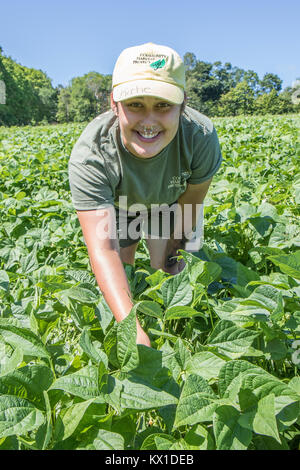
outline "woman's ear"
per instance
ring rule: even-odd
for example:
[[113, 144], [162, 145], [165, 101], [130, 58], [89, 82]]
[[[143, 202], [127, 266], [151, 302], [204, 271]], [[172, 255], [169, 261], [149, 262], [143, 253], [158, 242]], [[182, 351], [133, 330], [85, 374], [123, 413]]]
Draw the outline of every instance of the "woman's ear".
[[111, 92], [110, 96], [110, 100], [111, 108], [115, 114], [117, 117], [118, 115], [118, 111], [117, 104], [114, 100], [113, 97], [113, 93]]

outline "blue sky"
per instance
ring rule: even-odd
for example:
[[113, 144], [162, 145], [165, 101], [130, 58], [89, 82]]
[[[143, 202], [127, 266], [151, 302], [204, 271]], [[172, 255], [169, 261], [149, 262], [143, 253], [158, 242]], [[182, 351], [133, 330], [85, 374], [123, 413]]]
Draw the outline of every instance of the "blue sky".
[[266, 72], [276, 73], [283, 81], [283, 87], [289, 86], [300, 74], [300, 37], [299, 30], [300, 4], [299, 0], [286, 0], [282, 2], [274, 0], [138, 0], [113, 0], [0, 0], [0, 44], [4, 53], [23, 65], [43, 70], [52, 80], [53, 87], [59, 84], [66, 86], [72, 78], [93, 71], [111, 75], [117, 57], [124, 48], [150, 41], [172, 47], [182, 56], [187, 52], [193, 52], [199, 60], [211, 62], [219, 60], [223, 63], [228, 62], [235, 66], [256, 71], [261, 79]]

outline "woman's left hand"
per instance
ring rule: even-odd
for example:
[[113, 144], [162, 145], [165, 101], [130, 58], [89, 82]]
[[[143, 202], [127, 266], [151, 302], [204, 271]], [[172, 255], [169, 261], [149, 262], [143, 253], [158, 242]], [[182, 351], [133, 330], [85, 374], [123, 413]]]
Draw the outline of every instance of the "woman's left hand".
[[179, 249], [185, 249], [186, 239], [176, 239], [170, 238], [167, 243], [165, 255], [164, 271], [170, 274], [174, 275], [180, 273], [184, 269], [185, 263], [183, 259], [178, 260], [177, 257], [180, 256]]

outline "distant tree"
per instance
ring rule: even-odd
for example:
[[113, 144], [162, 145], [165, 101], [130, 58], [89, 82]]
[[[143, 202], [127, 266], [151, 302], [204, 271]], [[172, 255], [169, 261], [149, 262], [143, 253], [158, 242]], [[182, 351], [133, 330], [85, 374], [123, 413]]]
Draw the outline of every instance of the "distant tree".
[[222, 85], [222, 93], [226, 93], [227, 92], [233, 87], [236, 85], [232, 75], [232, 67], [231, 63], [227, 62], [223, 66], [222, 62], [218, 61], [217, 61], [213, 63], [212, 74], [215, 80], [219, 81]]
[[65, 89], [60, 91], [58, 98], [58, 105], [57, 120], [60, 122], [66, 122], [70, 121], [81, 122], [87, 121], [99, 114], [106, 111], [109, 107], [109, 96], [111, 89], [111, 75], [102, 75], [96, 72], [90, 72], [82, 77], [76, 77], [72, 79], [69, 86]]
[[[79, 122], [88, 121], [110, 108], [109, 98], [112, 79], [111, 75], [103, 75], [94, 71], [72, 79], [66, 87], [59, 85], [54, 89], [50, 79], [45, 72], [23, 66], [3, 54], [3, 50], [0, 45], [0, 81], [4, 83], [5, 95], [5, 104], [0, 104], [0, 125], [8, 126], [44, 122], [70, 122], [74, 121]], [[281, 91], [282, 81], [276, 74], [268, 73], [260, 80], [256, 72], [252, 70], [247, 70], [234, 66], [229, 62], [216, 61], [212, 63], [198, 60], [193, 52], [187, 52], [184, 56], [184, 63], [186, 71], [186, 90], [188, 98], [188, 104], [208, 116], [230, 116], [255, 113], [264, 114], [269, 113], [276, 114], [300, 112], [300, 80], [294, 82], [293, 86]]]
[[278, 95], [280, 99], [281, 105], [281, 110], [280, 114], [287, 113], [291, 113], [300, 112], [300, 103], [294, 102], [293, 97], [295, 92], [295, 88], [289, 87], [287, 87]]
[[227, 93], [221, 96], [218, 105], [217, 114], [221, 116], [232, 116], [244, 114], [253, 114], [254, 108], [254, 91], [246, 81], [241, 81], [243, 82], [238, 83], [236, 87], [232, 89]]
[[282, 111], [282, 101], [278, 96], [277, 92], [274, 88], [268, 93], [264, 93], [258, 96], [255, 101], [255, 109], [256, 113], [261, 114], [280, 114]]
[[257, 73], [252, 70], [246, 70], [243, 75], [243, 79], [253, 91], [255, 96], [259, 91], [260, 87], [260, 81]]
[[109, 106], [109, 97], [111, 90], [112, 82], [112, 78], [110, 74], [105, 76], [100, 74], [96, 72], [91, 72], [86, 75], [86, 84], [87, 88], [91, 90], [94, 94], [96, 101], [96, 113], [98, 114], [106, 111]]
[[[193, 63], [192, 67], [187, 67], [187, 82], [186, 89], [189, 100], [189, 104], [196, 109], [210, 116], [217, 114], [223, 109], [223, 105], [219, 106], [220, 99], [237, 87], [238, 84], [244, 82], [250, 91], [249, 97], [244, 96], [244, 104], [242, 104], [241, 91], [245, 89], [245, 84], [225, 98], [231, 100], [231, 105], [227, 102], [226, 107], [231, 109], [230, 113], [241, 113], [244, 108], [248, 114], [252, 112], [252, 102], [259, 92], [260, 88], [260, 81], [257, 73], [252, 70], [246, 70], [236, 67], [232, 67], [231, 62], [226, 62], [223, 66], [222, 62], [218, 61], [211, 63], [195, 60], [195, 55], [191, 53], [186, 53], [185, 60], [186, 64]], [[239, 103], [238, 108], [233, 112], [234, 103]]]
[[234, 66], [231, 70], [231, 74], [233, 86], [232, 86], [233, 88], [239, 83], [243, 80], [243, 78], [245, 71], [242, 69], [238, 67]]
[[193, 68], [187, 71], [186, 88], [187, 95], [189, 99], [188, 104], [204, 114], [212, 115], [215, 104], [224, 91], [224, 84], [213, 75], [213, 65], [209, 63], [201, 61], [197, 61]]
[[195, 54], [190, 52], [186, 52], [184, 56], [184, 65], [186, 70], [190, 70], [194, 68], [197, 62], [197, 60]]
[[37, 120], [45, 119], [51, 122], [55, 117], [57, 110], [57, 90], [54, 89], [52, 85], [51, 80], [43, 71], [30, 68], [31, 69], [27, 69], [26, 74], [27, 79], [31, 82], [37, 95], [39, 99], [39, 115], [37, 116]]
[[277, 93], [281, 90], [282, 86], [282, 81], [276, 74], [270, 73], [266, 73], [260, 83], [260, 87], [263, 93], [270, 93], [274, 89]]
[[74, 116], [71, 112], [71, 91], [70, 87], [62, 88], [64, 87], [59, 87], [58, 92], [58, 104], [56, 118], [58, 122], [68, 122], [73, 121]]
[[51, 119], [56, 115], [57, 97], [55, 90], [52, 86], [51, 81], [44, 72], [17, 64], [14, 60], [2, 54], [2, 49], [1, 47], [0, 62], [0, 80], [4, 81], [6, 89], [6, 101], [5, 105], [0, 105], [0, 125], [22, 125]]

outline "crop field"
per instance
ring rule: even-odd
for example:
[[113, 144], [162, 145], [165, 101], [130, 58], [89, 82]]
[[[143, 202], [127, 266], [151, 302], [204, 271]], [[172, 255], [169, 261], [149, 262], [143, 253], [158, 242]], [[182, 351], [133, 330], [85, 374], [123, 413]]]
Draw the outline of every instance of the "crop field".
[[[239, 450], [300, 449], [300, 201], [299, 142], [300, 115], [222, 118], [213, 119], [222, 146], [223, 164], [213, 181], [205, 202], [205, 240], [203, 248], [197, 253], [181, 252], [186, 262], [184, 270], [175, 277], [151, 268], [145, 241], [140, 241], [134, 267], [125, 265], [134, 300], [134, 307], [126, 320], [116, 323], [101, 293], [91, 269], [79, 222], [71, 201], [67, 165], [72, 148], [86, 124], [0, 128], [0, 200], [1, 214], [0, 237], [0, 449], [42, 449], [195, 450], [228, 449]], [[135, 344], [135, 314], [149, 335], [152, 348]]]

